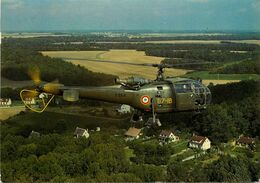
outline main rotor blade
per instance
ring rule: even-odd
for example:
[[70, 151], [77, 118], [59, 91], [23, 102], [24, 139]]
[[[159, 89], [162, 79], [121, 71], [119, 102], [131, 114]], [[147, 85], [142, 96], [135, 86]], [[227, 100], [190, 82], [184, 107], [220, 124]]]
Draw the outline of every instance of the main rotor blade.
[[[158, 64], [142, 63], [135, 63], [127, 61], [120, 61], [104, 60], [94, 59], [76, 58], [71, 58], [57, 57], [68, 61], [73, 60], [80, 60], [94, 62], [103, 62], [107, 63], [122, 64], [129, 65], [142, 66], [157, 67], [170, 68], [174, 68], [176, 66], [194, 65], [214, 64], [218, 64], [217, 63], [211, 62], [193, 62], [175, 63], [171, 64], [164, 61], [160, 61], [162, 62]], [[176, 60], [181, 60], [180, 58], [176, 58]]]
[[35, 85], [39, 85], [41, 81], [40, 76], [40, 71], [39, 67], [35, 66], [32, 66], [32, 67], [28, 69], [28, 74], [29, 76], [33, 81]]
[[212, 65], [217, 64], [219, 63], [211, 62], [186, 62], [182, 63], [177, 63], [169, 64], [171, 63], [166, 63], [164, 64], [163, 62], [164, 66], [164, 67], [169, 68], [171, 68], [177, 66], [181, 66], [196, 65]]
[[92, 59], [76, 58], [67, 58], [57, 57], [55, 58], [60, 58], [68, 61], [73, 60], [80, 60], [94, 62], [104, 62], [108, 63], [121, 64], [131, 65], [142, 66], [153, 66], [157, 64], [152, 64], [138, 63], [134, 63], [127, 61], [120, 61], [104, 60]]

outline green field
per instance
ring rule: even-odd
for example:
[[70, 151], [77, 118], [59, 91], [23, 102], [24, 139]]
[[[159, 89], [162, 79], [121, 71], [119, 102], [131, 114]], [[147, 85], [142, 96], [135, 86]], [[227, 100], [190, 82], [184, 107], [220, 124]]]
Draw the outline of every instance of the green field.
[[191, 72], [186, 74], [185, 77], [192, 77], [196, 78], [198, 77], [204, 80], [204, 79], [207, 80], [247, 80], [249, 79], [260, 80], [260, 75], [254, 74], [210, 74], [209, 71], [194, 71], [196, 72]]

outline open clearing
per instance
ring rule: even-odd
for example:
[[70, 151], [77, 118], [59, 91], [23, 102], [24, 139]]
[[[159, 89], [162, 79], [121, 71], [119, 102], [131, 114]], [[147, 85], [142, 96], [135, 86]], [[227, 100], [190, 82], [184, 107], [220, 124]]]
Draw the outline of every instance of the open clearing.
[[213, 85], [220, 84], [224, 84], [231, 83], [240, 82], [240, 80], [202, 80], [202, 83], [207, 86], [211, 83], [215, 84]]
[[[71, 58], [75, 58], [75, 59], [68, 61], [74, 64], [83, 66], [91, 71], [103, 73], [116, 75], [122, 78], [130, 77], [131, 76], [135, 76], [144, 77], [150, 79], [155, 79], [157, 68], [143, 66], [127, 65], [123, 64], [107, 63], [102, 62], [98, 63], [97, 61], [87, 61], [87, 59], [108, 60], [121, 62], [140, 63], [147, 63], [152, 64], [159, 63], [165, 58], [161, 57], [146, 56], [143, 51], [129, 50], [111, 50], [109, 51], [48, 51], [42, 52], [43, 55], [47, 55], [51, 57]], [[190, 70], [180, 69], [167, 69], [165, 75], [168, 76], [178, 76], [186, 74]], [[86, 61], [82, 60], [76, 60], [79, 59], [86, 59]]]
[[23, 106], [18, 106], [16, 107], [10, 107], [4, 108], [0, 108], [1, 112], [0, 113], [0, 120], [5, 120], [12, 116], [13, 116], [21, 112], [21, 111], [25, 111], [25, 107]]

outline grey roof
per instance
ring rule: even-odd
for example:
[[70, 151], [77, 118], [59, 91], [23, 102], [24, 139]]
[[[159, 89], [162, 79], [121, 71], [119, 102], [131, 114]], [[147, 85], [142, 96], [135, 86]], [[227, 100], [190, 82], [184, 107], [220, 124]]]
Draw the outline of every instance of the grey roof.
[[88, 130], [82, 128], [76, 127], [76, 129], [74, 133], [74, 135], [78, 135], [83, 136], [84, 132]]

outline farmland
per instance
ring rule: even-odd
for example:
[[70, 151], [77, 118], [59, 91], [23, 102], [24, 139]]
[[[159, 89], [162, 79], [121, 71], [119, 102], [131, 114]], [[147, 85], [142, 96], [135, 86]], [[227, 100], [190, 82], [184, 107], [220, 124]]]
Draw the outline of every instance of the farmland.
[[13, 116], [20, 113], [20, 112], [25, 110], [25, 107], [23, 106], [16, 106], [18, 107], [13, 107], [1, 108], [0, 119], [1, 120], [5, 120], [12, 116]]
[[[151, 63], [149, 64], [161, 63], [159, 62], [165, 58], [161, 57], [146, 56], [143, 51], [129, 50], [112, 50], [108, 51], [46, 51], [42, 52], [43, 55], [47, 55], [51, 57], [72, 58], [76, 59], [69, 61], [74, 64], [83, 66], [92, 71], [97, 72], [116, 75], [120, 77], [125, 77], [136, 76], [148, 78], [150, 79], [154, 79], [156, 74], [157, 70], [156, 68], [141, 66], [130, 65], [109, 63], [88, 61], [77, 60], [77, 58], [82, 59], [89, 59], [108, 60], [124, 62], [137, 63]], [[190, 70], [180, 69], [167, 69], [166, 76], [178, 76], [186, 74]]]
[[[143, 51], [129, 50], [111, 50], [109, 51], [46, 51], [42, 52], [43, 55], [52, 57], [69, 58], [75, 58], [69, 61], [70, 62], [76, 65], [80, 65], [92, 71], [101, 73], [110, 74], [116, 75], [122, 78], [133, 76], [144, 77], [150, 79], [154, 79], [157, 71], [157, 69], [155, 68], [143, 66], [130, 65], [110, 63], [106, 63], [102, 62], [98, 63], [98, 61], [89, 61], [86, 59], [109, 60], [117, 62], [144, 63], [160, 63], [160, 61], [164, 59], [164, 57], [146, 56]], [[184, 75], [190, 77], [199, 77], [203, 79], [204, 84], [214, 83], [215, 84], [223, 84], [231, 82], [238, 82], [242, 79], [258, 78], [258, 75], [226, 75], [210, 74], [206, 71], [202, 72], [187, 73], [192, 70], [178, 69], [166, 69], [165, 76], [182, 76]], [[85, 59], [87, 60], [76, 60], [78, 59]]]

